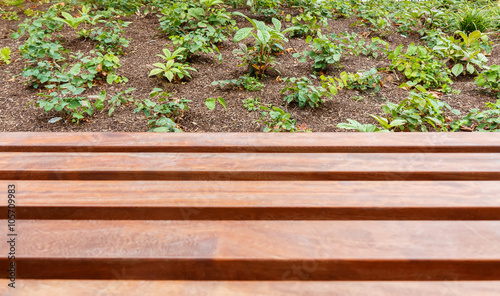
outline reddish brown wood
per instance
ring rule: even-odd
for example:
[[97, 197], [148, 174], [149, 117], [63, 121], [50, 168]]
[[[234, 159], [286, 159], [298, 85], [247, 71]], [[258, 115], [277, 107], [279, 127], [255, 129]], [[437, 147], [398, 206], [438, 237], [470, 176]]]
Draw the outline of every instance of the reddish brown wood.
[[[500, 220], [500, 196], [498, 192], [500, 181], [409, 181], [405, 182], [393, 181], [292, 181], [274, 182], [258, 181], [254, 182], [240, 181], [228, 182], [220, 181], [16, 181], [18, 219], [92, 219], [121, 220], [125, 219], [152, 220], [416, 220]], [[7, 188], [7, 182], [0, 182], [0, 188]], [[6, 211], [7, 202], [2, 205]]]
[[233, 152], [283, 152], [306, 153], [340, 152], [345, 153], [409, 153], [500, 153], [500, 135], [486, 133], [321, 133], [299, 134], [233, 133], [199, 133], [193, 134], [185, 133], [167, 134], [133, 133], [0, 133], [0, 152]]
[[[500, 274], [500, 222], [473, 221], [461, 222], [439, 221], [231, 221], [115, 221], [19, 220], [18, 225], [18, 240], [23, 242], [18, 249], [19, 278], [99, 279], [178, 279], [201, 280], [499, 280]], [[4, 243], [0, 248], [2, 252], [7, 253], [7, 247]], [[5, 264], [6, 258], [1, 258], [0, 263]]]
[[271, 181], [300, 180], [475, 180], [500, 180], [500, 153], [480, 153], [476, 154], [454, 153], [389, 154], [363, 153], [315, 153], [293, 154], [254, 153], [250, 154], [231, 153], [20, 153], [0, 153], [0, 179], [5, 180], [183, 180], [267, 180]]
[[343, 281], [327, 282], [321, 281], [311, 282], [297, 281], [275, 282], [265, 281], [261, 282], [249, 281], [141, 281], [137, 280], [131, 281], [87, 280], [83, 281], [73, 280], [20, 280], [16, 289], [8, 288], [6, 280], [0, 280], [0, 294], [4, 296], [19, 296], [21, 290], [26, 295], [49, 296], [62, 296], [115, 295], [129, 295], [131, 291], [140, 291], [141, 295], [177, 295], [258, 296], [270, 296], [308, 295], [327, 296], [338, 295], [361, 296], [395, 296], [399, 295], [410, 296], [450, 296], [454, 295], [467, 296], [498, 296], [500, 281], [487, 281], [483, 282], [471, 281], [454, 281], [416, 282], [401, 281], [395, 282], [355, 282]]
[[[0, 184], [16, 184], [17, 241], [16, 258], [19, 279], [219, 280], [280, 281], [386, 281], [500, 280], [500, 137], [487, 134], [280, 134], [57, 134], [0, 133], [0, 178]], [[393, 293], [384, 283], [376, 282], [364, 292]], [[244, 286], [241, 291], [257, 292], [265, 282], [259, 282], [255, 287]], [[0, 252], [7, 254], [8, 244], [0, 244]], [[270, 285], [268, 289], [280, 291], [284, 287]], [[8, 264], [7, 258], [0, 258], [0, 267]], [[412, 295], [398, 290], [394, 295]], [[490, 287], [474, 286], [487, 292]], [[422, 289], [419, 295], [431, 295]], [[7, 203], [0, 205], [5, 212]], [[328, 291], [322, 286], [317, 291]]]

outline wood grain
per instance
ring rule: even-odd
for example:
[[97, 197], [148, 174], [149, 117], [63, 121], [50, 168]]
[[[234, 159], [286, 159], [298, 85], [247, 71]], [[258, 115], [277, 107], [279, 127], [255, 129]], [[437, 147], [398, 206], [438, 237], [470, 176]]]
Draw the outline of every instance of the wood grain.
[[[500, 280], [500, 225], [499, 221], [312, 221], [123, 221], [19, 220], [17, 228], [20, 244], [16, 256], [20, 278], [87, 279], [245, 280]], [[7, 254], [7, 244], [1, 244], [0, 251]], [[7, 258], [1, 258], [0, 263], [5, 266]]]
[[352, 153], [468, 153], [500, 153], [500, 135], [485, 133], [309, 133], [303, 134], [229, 133], [170, 133], [166, 134], [140, 133], [24, 133], [0, 133], [0, 152], [229, 152], [233, 153], [250, 152], [329, 153], [333, 152]]
[[84, 281], [72, 280], [20, 280], [16, 289], [8, 288], [6, 280], [0, 280], [0, 294], [4, 296], [20, 296], [19, 291], [23, 291], [24, 295], [51, 296], [81, 296], [96, 295], [117, 296], [130, 295], [131, 291], [139, 291], [142, 296], [170, 295], [181, 296], [192, 296], [196, 295], [205, 296], [278, 296], [301, 295], [308, 296], [312, 295], [323, 296], [418, 296], [498, 296], [500, 281], [487, 281], [483, 282], [471, 281], [454, 281], [416, 282], [401, 281], [397, 282], [357, 282], [341, 281], [329, 282], [319, 281], [315, 282], [293, 281], [278, 282], [232, 281], [135, 281], [86, 280]]
[[[494, 181], [319, 181], [314, 182], [300, 181], [282, 181], [278, 182], [258, 181], [236, 181], [232, 182], [218, 181], [16, 181], [18, 219], [60, 219], [153, 220], [500, 220], [500, 196], [498, 192], [500, 182]], [[7, 188], [7, 182], [0, 182], [0, 188]], [[7, 202], [1, 205], [4, 211], [7, 209]]]
[[396, 154], [358, 153], [305, 153], [301, 154], [271, 153], [17, 153], [0, 153], [0, 180], [188, 180], [260, 180], [264, 181], [307, 180], [458, 180], [500, 180], [500, 153], [418, 153]]

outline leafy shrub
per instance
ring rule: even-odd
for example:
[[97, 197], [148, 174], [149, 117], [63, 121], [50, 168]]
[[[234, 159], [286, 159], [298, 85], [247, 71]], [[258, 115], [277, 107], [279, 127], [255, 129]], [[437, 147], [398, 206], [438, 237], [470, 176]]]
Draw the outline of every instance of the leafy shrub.
[[[304, 55], [298, 60], [301, 62], [305, 62], [308, 57], [314, 61], [313, 68], [316, 71], [321, 71], [325, 69], [328, 65], [333, 64], [337, 66], [337, 67], [341, 67], [340, 62], [342, 55], [342, 47], [333, 42], [326, 36], [322, 35], [319, 33], [317, 38], [312, 39], [312, 45], [308, 45], [314, 49], [312, 50], [305, 51], [301, 54]], [[306, 43], [311, 42], [311, 36], [306, 37]], [[296, 53], [292, 56], [296, 57], [300, 57], [300, 53]]]
[[482, 52], [483, 50], [491, 53], [491, 43], [488, 39], [487, 35], [475, 30], [467, 36], [467, 35], [462, 32], [458, 32], [463, 41], [461, 41], [451, 36], [447, 38], [440, 36], [433, 50], [444, 59], [448, 60], [453, 74], [456, 76], [467, 72], [471, 74], [478, 72], [478, 69], [484, 68], [487, 59]]
[[258, 98], [247, 98], [247, 99], [242, 101], [243, 103], [244, 108], [246, 108], [249, 112], [258, 110], [260, 107], [260, 97], [256, 97]]
[[492, 91], [497, 93], [497, 95], [500, 99], [500, 66], [498, 65], [492, 65], [489, 69], [489, 70], [484, 71], [478, 75], [475, 79], [476, 84], [481, 87], [486, 87]]
[[417, 84], [421, 84], [426, 88], [436, 88], [440, 87], [445, 91], [450, 91], [448, 84], [453, 84], [449, 77], [450, 71], [442, 61], [431, 53], [425, 46], [417, 46], [412, 42], [408, 47], [406, 53], [402, 52], [403, 45], [399, 45], [388, 57], [392, 60], [391, 67], [392, 68], [402, 72], [411, 83], [406, 84], [409, 86], [413, 86]]
[[123, 104], [134, 103], [135, 101], [133, 97], [128, 95], [127, 95], [135, 90], [135, 88], [129, 88], [125, 90], [120, 92], [119, 92], [112, 97], [108, 102], [108, 106], [110, 106], [110, 108], [108, 112], [108, 117], [109, 115], [110, 117], [117, 107]]
[[346, 120], [350, 123], [338, 123], [337, 128], [349, 129], [353, 129], [357, 130], [361, 132], [388, 132], [389, 130], [382, 128], [380, 128], [373, 124], [362, 124], [355, 120], [349, 119]]
[[128, 14], [131, 14], [138, 10], [146, 1], [144, 0], [84, 0], [84, 3], [89, 4], [96, 8], [101, 10], [111, 8], [119, 10], [124, 12]]
[[355, 73], [349, 73], [343, 72], [340, 74], [339, 87], [342, 88], [344, 87], [348, 89], [355, 89], [365, 91], [368, 89], [374, 89], [374, 93], [379, 92], [381, 85], [381, 78], [376, 68], [373, 68], [368, 71]]
[[[159, 29], [170, 36], [175, 35], [185, 35], [190, 32], [200, 29], [206, 29], [212, 32], [217, 32], [225, 34], [231, 31], [236, 22], [230, 18], [232, 17], [227, 13], [224, 8], [218, 8], [224, 2], [220, 0], [208, 0], [190, 1], [182, 0], [180, 1], [175, 1], [161, 11], [160, 25]], [[215, 40], [211, 40], [211, 42], [218, 42]], [[205, 34], [197, 34], [200, 35], [207, 35]]]
[[[419, 85], [420, 94], [414, 91], [410, 92], [409, 97], [398, 104], [388, 103], [382, 107], [383, 111], [388, 114], [388, 118], [380, 117], [382, 116], [370, 115], [380, 123], [383, 128], [388, 129], [398, 128], [403, 131], [407, 129], [412, 132], [419, 130], [426, 133], [428, 130], [427, 125], [432, 126], [435, 130], [443, 132], [448, 130], [444, 113], [445, 112], [444, 108], [450, 110], [451, 108], [448, 104], [437, 99], [430, 93], [420, 86]], [[455, 113], [458, 111], [452, 111]]]
[[239, 89], [244, 89], [248, 91], [256, 91], [261, 90], [264, 85], [263, 83], [262, 83], [257, 79], [248, 75], [243, 75], [245, 76], [241, 76], [237, 79], [225, 80], [216, 81], [212, 82], [212, 85], [218, 85], [222, 88], [227, 85], [231, 85], [236, 88]]
[[45, 98], [37, 100], [36, 107], [42, 107], [46, 113], [47, 112], [54, 110], [62, 113], [71, 117], [72, 121], [78, 123], [84, 118], [85, 114], [92, 115], [94, 111], [94, 107], [98, 110], [102, 110], [105, 97], [105, 92], [104, 96], [100, 95], [98, 99], [93, 103], [86, 97], [79, 95], [85, 90], [82, 88], [69, 87], [65, 89], [58, 89], [47, 94], [45, 93], [39, 94]]
[[11, 51], [9, 47], [4, 47], [0, 49], [0, 59], [7, 65], [11, 63], [10, 59], [10, 55]]
[[379, 52], [381, 52], [386, 56], [389, 52], [388, 47], [389, 47], [388, 43], [382, 40], [378, 37], [371, 38], [371, 41], [368, 43], [362, 38], [355, 33], [350, 34], [346, 32], [339, 35], [331, 34], [332, 40], [338, 40], [339, 43], [344, 51], [346, 51], [355, 56], [359, 56], [361, 54], [367, 56], [371, 56], [375, 58], [379, 57]]
[[122, 49], [129, 46], [130, 40], [120, 36], [124, 32], [123, 28], [128, 26], [131, 22], [124, 22], [120, 20], [115, 21], [106, 22], [105, 28], [94, 28], [88, 33], [88, 37], [93, 40], [97, 41], [96, 49], [103, 53], [111, 53], [119, 55], [123, 55], [124, 53]]
[[[292, 17], [291, 20], [293, 26], [298, 28], [290, 33], [290, 37], [305, 36], [316, 36], [322, 26], [327, 26], [327, 20], [324, 18], [320, 18], [318, 22], [318, 17], [309, 13], [302, 13], [295, 17]], [[286, 21], [290, 21], [290, 15], [287, 15]]]
[[197, 70], [189, 66], [189, 64], [184, 64], [176, 62], [175, 59], [180, 56], [181, 52], [185, 50], [184, 48], [177, 48], [172, 54], [166, 47], [163, 50], [164, 55], [157, 55], [164, 59], [167, 63], [156, 63], [152, 65], [158, 68], [151, 70], [149, 76], [159, 75], [165, 77], [170, 81], [179, 82], [185, 77], [192, 77], [187, 70], [193, 71]]
[[475, 7], [471, 7], [467, 5], [462, 6], [465, 8], [454, 15], [457, 19], [458, 29], [466, 34], [469, 34], [475, 31], [484, 32], [488, 30], [491, 25], [491, 21], [489, 17], [487, 11], [479, 9]]
[[359, 6], [358, 9], [358, 15], [362, 20], [357, 22], [353, 25], [359, 24], [360, 25], [366, 26], [372, 31], [380, 36], [384, 37], [389, 35], [392, 33], [391, 28], [391, 22], [388, 16], [388, 12], [378, 3], [373, 4], [369, 2], [367, 5]]
[[304, 108], [307, 104], [313, 108], [319, 106], [319, 104], [324, 102], [322, 98], [325, 96], [331, 98], [330, 93], [326, 89], [321, 86], [313, 86], [311, 80], [306, 77], [298, 78], [293, 77], [288, 79], [288, 77], [283, 79], [286, 82], [287, 86], [281, 90], [281, 94], [287, 92], [291, 92], [292, 94], [285, 96], [284, 99], [288, 104], [294, 101], [298, 103], [300, 108]]
[[240, 66], [247, 65], [250, 74], [257, 72], [258, 76], [262, 77], [266, 71], [271, 68], [275, 63], [272, 58], [272, 54], [275, 49], [283, 50], [283, 44], [289, 40], [283, 35], [296, 29], [296, 27], [290, 27], [282, 31], [281, 28], [282, 26], [280, 21], [274, 18], [272, 19], [273, 27], [269, 27], [263, 22], [251, 19], [238, 12], [232, 14], [246, 18], [253, 26], [239, 29], [234, 36], [234, 42], [236, 43], [252, 36], [255, 40], [255, 46], [249, 49], [244, 45], [240, 43], [240, 49], [233, 51], [233, 54], [244, 62]]
[[292, 116], [280, 108], [273, 106], [260, 106], [260, 110], [265, 110], [261, 113], [261, 117], [255, 121], [264, 125], [263, 132], [282, 132], [289, 131], [287, 132], [307, 131], [311, 131], [306, 128], [302, 130], [295, 126], [296, 120], [289, 118]]
[[[182, 48], [186, 49], [182, 53], [178, 58], [179, 62], [184, 62], [188, 60], [192, 55], [198, 55], [201, 53], [210, 53], [219, 52], [218, 47], [210, 40], [220, 40], [221, 37], [215, 37], [216, 33], [208, 30], [209, 29], [201, 29], [191, 32], [187, 33], [183, 35], [174, 35], [169, 37], [173, 42], [173, 43], [176, 48]], [[223, 55], [219, 54], [219, 61], [222, 61], [222, 56]]]
[[470, 110], [470, 113], [461, 119], [452, 123], [453, 129], [458, 129], [463, 126], [469, 126], [478, 131], [483, 132], [500, 132], [500, 99], [493, 103], [490, 102], [486, 103], [486, 107], [490, 109], [482, 111], [478, 109], [474, 109]]
[[172, 93], [168, 93], [159, 88], [155, 88], [150, 94], [150, 98], [154, 98], [157, 97], [158, 102], [148, 99], [135, 101], [136, 107], [134, 113], [142, 112], [148, 119], [148, 126], [150, 126], [150, 132], [183, 132], [175, 122], [178, 118], [182, 117], [183, 113], [189, 109], [187, 104], [192, 101], [184, 98], [171, 98]]

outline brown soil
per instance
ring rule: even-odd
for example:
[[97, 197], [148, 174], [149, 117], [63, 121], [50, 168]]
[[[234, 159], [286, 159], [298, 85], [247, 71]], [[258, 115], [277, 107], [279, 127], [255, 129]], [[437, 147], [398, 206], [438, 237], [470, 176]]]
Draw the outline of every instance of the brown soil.
[[[251, 97], [260, 97], [262, 103], [280, 106], [296, 120], [298, 125], [305, 124], [314, 131], [321, 132], [346, 131], [335, 127], [338, 123], [345, 122], [348, 118], [357, 120], [362, 123], [375, 123], [368, 114], [382, 114], [381, 106], [387, 101], [397, 102], [407, 97], [408, 91], [398, 88], [398, 75], [383, 72], [383, 78], [394, 82], [386, 82], [378, 94], [361, 93], [344, 89], [333, 99], [314, 109], [308, 107], [301, 109], [296, 104], [284, 105], [280, 91], [286, 84], [279, 78], [309, 76], [312, 72], [312, 62], [299, 63], [297, 58], [292, 57], [293, 52], [285, 52], [277, 57], [279, 64], [276, 68], [282, 74], [271, 73], [262, 81], [266, 86], [259, 92], [249, 92], [211, 86], [212, 81], [234, 79], [245, 74], [245, 69], [237, 66], [238, 62], [231, 53], [238, 46], [232, 42], [232, 38], [221, 45], [223, 63], [219, 64], [214, 55], [203, 55], [192, 60], [190, 65], [199, 71], [192, 73], [192, 79], [185, 83], [171, 85], [160, 79], [148, 77], [149, 71], [146, 66], [162, 60], [156, 56], [166, 46], [171, 46], [171, 41], [157, 30], [159, 22], [155, 14], [142, 17], [136, 15], [123, 19], [134, 22], [126, 29], [125, 37], [132, 41], [120, 60], [122, 65], [117, 72], [130, 80], [126, 84], [98, 85], [84, 93], [88, 95], [98, 94], [102, 90], [106, 90], [109, 97], [130, 87], [137, 88], [132, 94], [135, 98], [147, 98], [153, 88], [160, 87], [174, 93], [176, 97], [184, 97], [191, 100], [190, 109], [178, 122], [185, 132], [255, 132], [261, 130], [261, 126], [254, 121], [260, 117], [259, 111], [249, 112], [243, 107], [242, 100]], [[131, 105], [116, 109], [112, 117], [108, 117], [106, 109], [90, 117], [88, 122], [82, 122], [78, 125], [62, 121], [52, 124], [47, 122], [52, 118], [61, 115], [54, 112], [44, 113], [43, 109], [28, 104], [37, 100], [37, 90], [24, 84], [24, 78], [20, 74], [25, 64], [16, 50], [26, 39], [12, 40], [9, 36], [21, 21], [8, 21], [0, 18], [0, 47], [9, 46], [13, 51], [10, 65], [0, 65], [0, 131], [87, 131], [140, 132], [148, 130], [147, 121], [143, 115], [133, 113], [135, 106]], [[494, 96], [481, 92], [474, 83], [471, 75], [454, 80], [453, 88], [462, 91], [459, 95], [444, 95], [440, 98], [465, 114], [472, 108], [483, 108], [486, 102], [492, 102], [496, 100]], [[328, 75], [336, 75], [343, 71], [352, 72], [369, 69], [373, 67], [386, 67], [390, 64], [387, 59], [376, 59], [364, 57], [344, 56], [341, 62], [344, 68], [331, 70]], [[66, 27], [62, 33], [63, 46], [74, 52], [80, 51], [86, 54], [95, 47], [93, 43], [78, 38], [72, 29]], [[355, 32], [359, 34], [367, 31], [366, 27], [352, 26], [356, 18], [329, 20], [329, 29], [324, 28], [323, 33]], [[414, 35], [407, 38], [395, 33], [385, 39], [393, 49], [400, 44], [420, 43], [419, 37]], [[226, 100], [227, 112], [219, 104], [214, 111], [210, 111], [205, 105], [206, 98], [221, 96]], [[285, 46], [300, 53], [308, 47], [304, 39], [292, 38]], [[488, 65], [500, 63], [500, 50], [497, 46], [489, 58]], [[247, 26], [247, 22], [237, 18], [239, 28]], [[361, 95], [365, 98], [360, 101], [353, 100], [352, 97]], [[245, 14], [250, 14], [246, 9], [238, 9]]]

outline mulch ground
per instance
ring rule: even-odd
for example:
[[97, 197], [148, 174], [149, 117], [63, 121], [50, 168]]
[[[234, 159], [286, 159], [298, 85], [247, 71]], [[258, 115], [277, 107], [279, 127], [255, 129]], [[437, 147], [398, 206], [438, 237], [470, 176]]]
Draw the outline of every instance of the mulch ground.
[[[245, 67], [237, 67], [238, 62], [231, 53], [238, 45], [232, 42], [232, 37], [220, 46], [224, 61], [220, 65], [215, 55], [202, 55], [191, 60], [191, 66], [197, 69], [188, 83], [170, 84], [158, 78], [148, 76], [148, 65], [161, 61], [158, 55], [166, 45], [172, 50], [171, 41], [158, 30], [159, 23], [157, 15], [133, 16], [122, 19], [132, 21], [124, 36], [132, 41], [125, 51], [125, 55], [119, 57], [122, 65], [117, 72], [130, 80], [126, 84], [98, 85], [86, 91], [86, 95], [98, 94], [105, 89], [109, 97], [120, 91], [133, 87], [137, 89], [131, 94], [136, 98], [148, 98], [152, 89], [159, 87], [174, 93], [176, 97], [192, 100], [190, 108], [178, 122], [185, 132], [259, 132], [263, 127], [254, 121], [260, 117], [260, 111], [248, 112], [243, 106], [242, 99], [260, 97], [261, 103], [280, 106], [296, 120], [298, 125], [305, 124], [315, 132], [346, 131], [335, 127], [339, 123], [346, 122], [348, 118], [357, 120], [362, 123], [377, 123], [367, 114], [383, 114], [381, 107], [387, 101], [396, 103], [408, 97], [408, 91], [399, 88], [398, 76], [390, 73], [382, 73], [385, 83], [379, 92], [374, 94], [343, 90], [331, 100], [314, 109], [308, 107], [301, 109], [295, 104], [285, 105], [280, 91], [286, 84], [280, 80], [284, 77], [309, 77], [312, 73], [312, 62], [301, 63], [291, 55], [295, 52], [301, 52], [309, 47], [302, 38], [290, 38], [284, 48], [293, 49], [277, 56], [279, 74], [271, 71], [263, 81], [265, 88], [256, 92], [212, 86], [212, 81], [238, 78], [245, 73]], [[51, 124], [49, 120], [60, 115], [54, 112], [44, 113], [43, 109], [34, 107], [40, 91], [24, 84], [25, 80], [20, 74], [25, 65], [16, 49], [24, 42], [26, 37], [16, 40], [10, 39], [10, 33], [17, 30], [17, 25], [22, 21], [9, 21], [0, 19], [0, 47], [9, 46], [13, 51], [10, 65], [0, 65], [0, 131], [67, 132], [143, 132], [149, 129], [144, 114], [133, 114], [134, 105], [118, 108], [109, 118], [106, 109], [91, 116], [88, 121], [77, 124], [61, 121]], [[453, 89], [461, 90], [460, 94], [443, 95], [439, 98], [446, 102], [466, 115], [471, 108], [483, 108], [486, 102], [496, 102], [496, 97], [480, 91], [474, 83], [472, 75], [454, 78]], [[355, 72], [376, 67], [387, 67], [390, 63], [389, 59], [348, 56], [344, 55], [341, 61], [343, 69], [330, 69], [327, 75], [338, 75], [341, 71]], [[61, 33], [62, 45], [74, 52], [80, 51], [88, 55], [95, 45], [92, 41], [79, 39], [71, 28], [66, 27]], [[368, 34], [368, 28], [359, 26], [351, 26], [356, 18], [342, 19], [329, 20], [329, 27], [321, 29], [325, 33], [355, 32]], [[394, 33], [385, 39], [392, 50], [400, 44], [421, 43], [418, 34], [407, 37]], [[227, 112], [219, 105], [211, 112], [205, 105], [205, 99], [220, 96], [226, 100]], [[500, 64], [500, 49], [496, 46], [489, 58], [488, 65]], [[249, 22], [237, 17], [237, 27], [249, 27]], [[237, 9], [247, 15], [251, 15], [247, 9]], [[358, 101], [352, 98], [360, 95], [364, 98]]]

